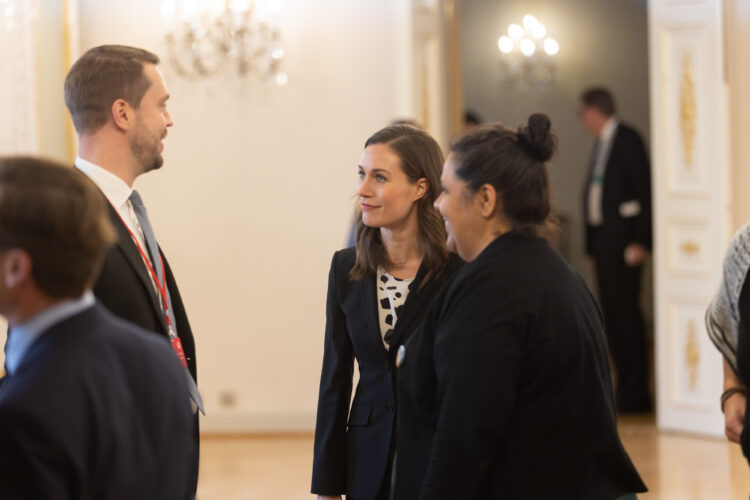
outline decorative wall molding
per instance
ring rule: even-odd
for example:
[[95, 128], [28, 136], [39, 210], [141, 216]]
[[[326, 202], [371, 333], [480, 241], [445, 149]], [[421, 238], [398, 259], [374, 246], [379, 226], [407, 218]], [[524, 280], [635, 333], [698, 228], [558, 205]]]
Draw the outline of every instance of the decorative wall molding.
[[666, 220], [666, 261], [668, 272], [674, 277], [692, 279], [690, 278], [705, 279], [709, 277], [714, 264], [711, 260], [711, 235], [709, 221], [704, 218], [692, 217], [671, 217]]
[[39, 131], [37, 93], [38, 89], [36, 72], [38, 24], [37, 23], [39, 0], [5, 0], [0, 3], [0, 87], [0, 105], [4, 119], [0, 121], [0, 154], [37, 153], [39, 149]]
[[689, 54], [683, 54], [682, 75], [680, 89], [680, 127], [685, 165], [688, 170], [692, 170], [693, 164], [694, 141], [696, 130], [696, 106], [695, 89], [692, 60]]
[[658, 112], [664, 113], [666, 129], [665, 133], [668, 175], [666, 188], [668, 196], [684, 198], [708, 198], [707, 185], [708, 168], [710, 164], [706, 141], [706, 122], [704, 118], [709, 115], [706, 108], [712, 106], [713, 102], [702, 79], [697, 77], [705, 72], [710, 63], [705, 59], [710, 56], [705, 49], [709, 32], [700, 26], [666, 26], [661, 33], [663, 59], [662, 64], [662, 78], [663, 94], [667, 97], [659, 103]]
[[716, 369], [717, 359], [719, 364], [721, 360], [713, 356], [714, 348], [704, 330], [704, 318], [706, 305], [709, 301], [709, 297], [695, 296], [686, 296], [673, 298], [667, 307], [668, 321], [668, 341], [670, 356], [670, 377], [668, 387], [668, 399], [673, 406], [685, 410], [709, 413], [714, 410], [716, 404], [710, 373]]
[[654, 212], [655, 328], [657, 391], [657, 421], [661, 429], [717, 436], [724, 434], [723, 418], [718, 403], [722, 388], [722, 357], [711, 343], [704, 326], [705, 311], [710, 299], [719, 287], [723, 255], [730, 236], [729, 228], [728, 93], [724, 76], [723, 12], [721, 2], [660, 0], [649, 0], [649, 25]]

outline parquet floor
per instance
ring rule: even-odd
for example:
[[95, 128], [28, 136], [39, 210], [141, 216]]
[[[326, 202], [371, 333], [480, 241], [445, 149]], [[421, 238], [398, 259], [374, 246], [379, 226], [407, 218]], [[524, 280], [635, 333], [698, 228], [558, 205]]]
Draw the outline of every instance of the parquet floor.
[[[638, 497], [644, 500], [703, 500], [748, 499], [750, 492], [750, 468], [736, 445], [731, 445], [723, 440], [657, 432], [653, 417], [630, 417], [620, 421], [620, 432], [625, 446], [650, 489], [649, 493]], [[229, 436], [205, 436], [202, 441], [202, 460], [198, 496], [198, 500], [292, 500], [313, 498], [309, 493], [312, 456], [312, 436], [308, 434], [286, 434], [281, 435]]]

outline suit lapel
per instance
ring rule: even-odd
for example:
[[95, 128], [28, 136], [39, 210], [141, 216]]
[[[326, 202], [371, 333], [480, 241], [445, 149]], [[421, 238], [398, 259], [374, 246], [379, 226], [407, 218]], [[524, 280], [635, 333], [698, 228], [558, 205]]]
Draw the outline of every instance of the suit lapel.
[[383, 343], [379, 320], [375, 278], [374, 276], [369, 276], [356, 282], [355, 286], [359, 288], [359, 292], [361, 303], [361, 308], [364, 312], [364, 317], [366, 328], [366, 333], [370, 340], [375, 343], [375, 348], [384, 354], [388, 353]]
[[110, 218], [118, 236], [117, 247], [123, 254], [142, 283], [153, 307], [156, 314], [161, 320], [165, 333], [167, 329], [162, 311], [159, 297], [156, 294], [153, 283], [143, 262], [142, 257], [128, 229], [112, 205], [107, 203], [110, 214]]

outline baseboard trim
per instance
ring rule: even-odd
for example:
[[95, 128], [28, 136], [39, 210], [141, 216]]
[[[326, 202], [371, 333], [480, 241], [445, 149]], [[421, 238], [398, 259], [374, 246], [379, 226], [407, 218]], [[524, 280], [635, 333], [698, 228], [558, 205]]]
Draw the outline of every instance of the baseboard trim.
[[201, 418], [200, 426], [202, 434], [218, 435], [225, 434], [307, 434], [315, 430], [315, 414], [239, 414], [237, 415], [209, 415]]

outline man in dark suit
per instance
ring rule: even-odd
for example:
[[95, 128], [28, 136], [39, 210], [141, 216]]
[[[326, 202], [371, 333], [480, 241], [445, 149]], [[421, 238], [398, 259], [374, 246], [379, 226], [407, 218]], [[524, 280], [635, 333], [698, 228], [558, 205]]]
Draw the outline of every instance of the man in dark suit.
[[[169, 339], [176, 354], [185, 367], [193, 406], [203, 411], [202, 401], [197, 388], [195, 345], [192, 332], [174, 275], [157, 241], [140, 194], [131, 187], [137, 177], [163, 166], [163, 140], [173, 123], [166, 107], [169, 96], [163, 77], [158, 69], [159, 57], [140, 48], [114, 45], [106, 45], [90, 49], [72, 67], [65, 80], [65, 101], [79, 137], [79, 152], [75, 166], [93, 180], [109, 201], [109, 215], [117, 234], [117, 244], [108, 253], [93, 291], [98, 300], [114, 314]], [[198, 444], [198, 419], [195, 415], [195, 439]], [[198, 465], [196, 460], [194, 480], [196, 487]]]
[[183, 500], [191, 497], [196, 449], [191, 437], [194, 426], [184, 371], [167, 341], [120, 319], [95, 302], [91, 287], [109, 246], [116, 240], [102, 196], [87, 178], [69, 167], [33, 158], [0, 158], [0, 313], [7, 318], [10, 329], [6, 349], [6, 374], [0, 387], [0, 499], [166, 499]]
[[644, 322], [639, 305], [642, 267], [651, 247], [652, 236], [651, 215], [651, 186], [649, 160], [641, 137], [634, 129], [620, 122], [616, 117], [614, 100], [610, 92], [601, 88], [593, 88], [584, 92], [581, 98], [580, 117], [585, 131], [597, 138], [584, 190], [584, 216], [586, 223], [586, 253], [593, 262], [596, 272], [601, 306], [605, 317], [609, 346], [617, 373], [616, 401], [619, 412], [647, 412], [652, 409], [648, 385], [648, 366]]

